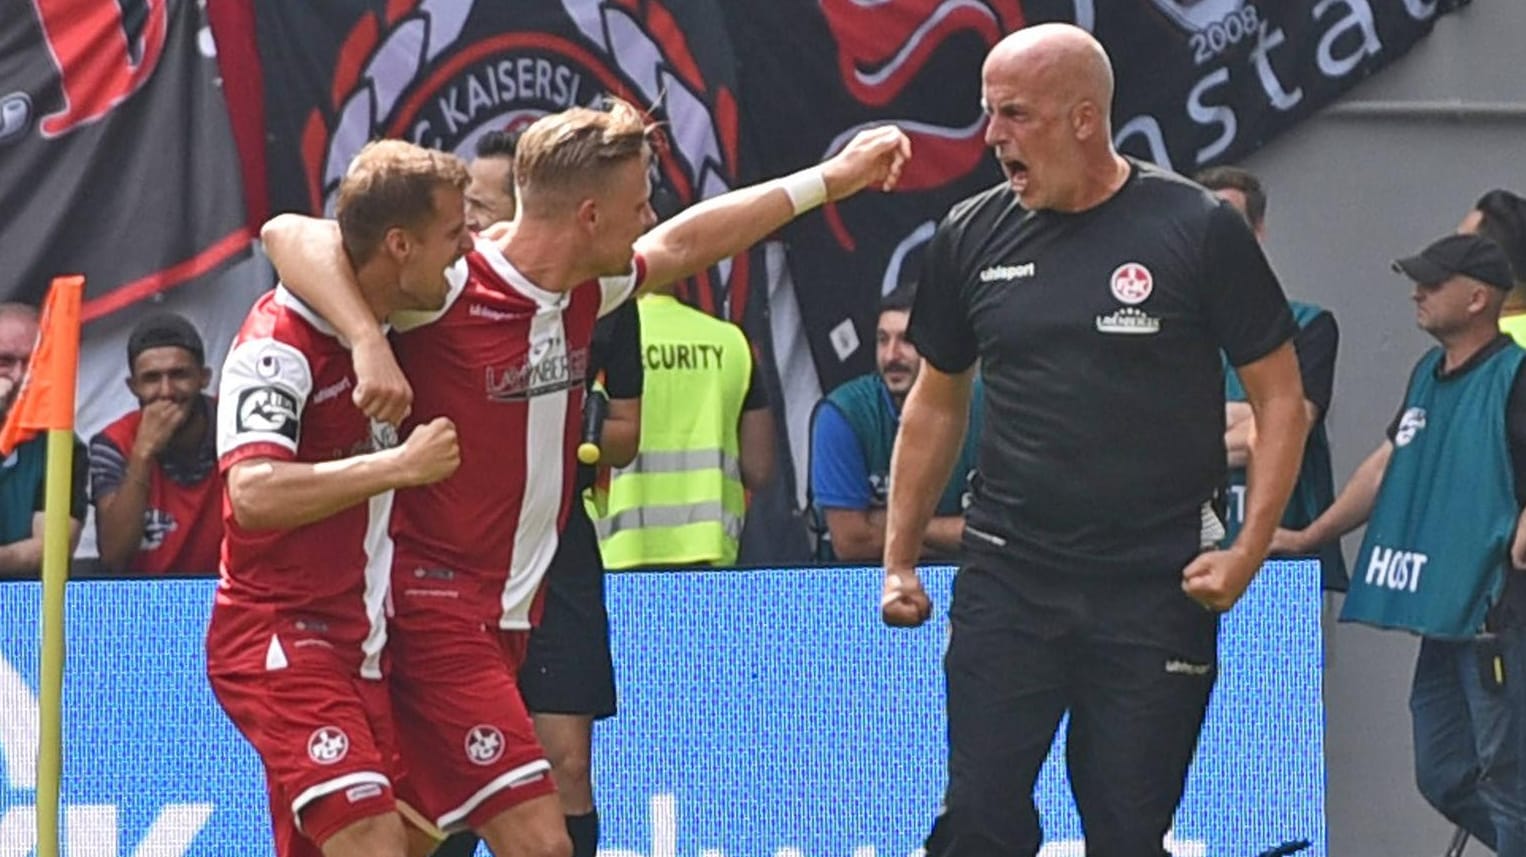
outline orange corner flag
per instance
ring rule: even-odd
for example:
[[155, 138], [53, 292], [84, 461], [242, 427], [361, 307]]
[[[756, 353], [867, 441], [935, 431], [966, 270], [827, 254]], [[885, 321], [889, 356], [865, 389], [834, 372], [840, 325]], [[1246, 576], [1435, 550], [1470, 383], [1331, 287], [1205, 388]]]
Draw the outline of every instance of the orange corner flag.
[[17, 446], [33, 437], [40, 431], [73, 429], [80, 332], [80, 317], [84, 278], [77, 275], [55, 277], [41, 313], [37, 346], [34, 350], [21, 389], [0, 433], [0, 456], [7, 456]]

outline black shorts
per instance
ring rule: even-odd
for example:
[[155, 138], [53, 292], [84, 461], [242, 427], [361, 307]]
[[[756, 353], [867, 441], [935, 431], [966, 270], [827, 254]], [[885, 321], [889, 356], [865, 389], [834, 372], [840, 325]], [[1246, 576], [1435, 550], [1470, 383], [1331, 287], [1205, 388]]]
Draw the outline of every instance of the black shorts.
[[949, 646], [945, 657], [950, 757], [945, 808], [927, 842], [928, 857], [975, 857], [1036, 854], [1043, 839], [1031, 792], [1063, 714], [1068, 712], [1067, 757], [1070, 782], [1086, 833], [1088, 855], [1162, 855], [1161, 842], [1180, 799], [1216, 674], [1218, 617], [1189, 599], [1181, 589], [1180, 566], [1131, 577], [1040, 570], [1018, 559], [967, 544], [967, 559], [955, 580]]
[[580, 502], [576, 500], [547, 573], [541, 622], [531, 634], [526, 658], [519, 675], [519, 689], [530, 713], [578, 714], [603, 719], [616, 714], [616, 698], [604, 586], [604, 572], [594, 528]]

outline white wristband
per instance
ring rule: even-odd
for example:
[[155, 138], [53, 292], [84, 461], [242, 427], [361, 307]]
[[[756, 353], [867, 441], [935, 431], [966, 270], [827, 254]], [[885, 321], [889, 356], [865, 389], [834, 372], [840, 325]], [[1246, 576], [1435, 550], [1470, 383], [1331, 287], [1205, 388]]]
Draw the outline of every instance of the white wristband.
[[827, 199], [827, 189], [822, 169], [818, 166], [797, 172], [778, 180], [780, 185], [789, 198], [796, 217], [825, 203]]

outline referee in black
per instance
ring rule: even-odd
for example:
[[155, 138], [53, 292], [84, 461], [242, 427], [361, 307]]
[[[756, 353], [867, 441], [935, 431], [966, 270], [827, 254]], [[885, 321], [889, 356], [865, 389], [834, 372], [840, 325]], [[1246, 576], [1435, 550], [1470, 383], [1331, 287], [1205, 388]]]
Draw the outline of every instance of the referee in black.
[[[956, 577], [946, 667], [950, 759], [945, 805], [927, 841], [928, 857], [1017, 857], [1038, 853], [1042, 836], [1031, 792], [1062, 715], [1069, 711], [1068, 770], [1091, 857], [1158, 856], [1180, 797], [1215, 677], [1218, 616], [1233, 606], [1259, 568], [1296, 477], [1307, 425], [1292, 338], [1296, 327], [1280, 287], [1243, 217], [1195, 183], [1116, 153], [1109, 125], [1113, 83], [1108, 55], [1092, 36], [1071, 25], [1043, 24], [1017, 31], [992, 48], [981, 73], [988, 140], [1009, 180], [954, 207], [931, 239], [909, 327], [925, 366], [906, 403], [893, 459], [882, 612], [890, 625], [920, 625], [932, 610], [915, 570], [922, 533], [962, 440], [973, 373], [981, 371], [987, 393], [986, 421], [964, 537], [965, 562]], [[1221, 349], [1243, 378], [1260, 432], [1252, 444], [1245, 526], [1232, 547], [1213, 549], [1223, 531], [1212, 502], [1226, 480]]]

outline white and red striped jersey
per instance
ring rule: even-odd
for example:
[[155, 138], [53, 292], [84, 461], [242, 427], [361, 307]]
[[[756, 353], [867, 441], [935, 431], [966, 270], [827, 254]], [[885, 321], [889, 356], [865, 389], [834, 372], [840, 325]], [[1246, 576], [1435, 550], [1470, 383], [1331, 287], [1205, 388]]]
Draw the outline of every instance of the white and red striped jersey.
[[[392, 551], [388, 527], [394, 492], [385, 492], [321, 521], [284, 531], [248, 531], [236, 523], [224, 486], [225, 533], [208, 659], [216, 669], [281, 669], [301, 646], [323, 645], [352, 663], [363, 677], [380, 679]], [[261, 297], [248, 315], [222, 368], [217, 433], [219, 466], [224, 476], [235, 463], [257, 458], [293, 462], [321, 462], [341, 459], [396, 444], [396, 433], [384, 425], [374, 426], [350, 400], [355, 381], [351, 356], [326, 323], [288, 291], [280, 288]]]
[[575, 492], [575, 462], [590, 344], [595, 321], [627, 300], [644, 276], [644, 262], [637, 256], [628, 275], [591, 280], [566, 293], [546, 292], [517, 271], [493, 243], [482, 240], [456, 266], [468, 276], [454, 277], [446, 305], [439, 313], [398, 319], [393, 348], [415, 391], [410, 427], [443, 415], [455, 420], [462, 455], [459, 471], [443, 482], [398, 493], [393, 528], [397, 551], [395, 587], [431, 586], [479, 621], [507, 629], [530, 628], [538, 587], [557, 547], [559, 532]]

